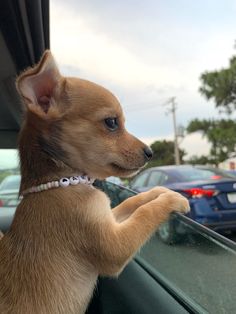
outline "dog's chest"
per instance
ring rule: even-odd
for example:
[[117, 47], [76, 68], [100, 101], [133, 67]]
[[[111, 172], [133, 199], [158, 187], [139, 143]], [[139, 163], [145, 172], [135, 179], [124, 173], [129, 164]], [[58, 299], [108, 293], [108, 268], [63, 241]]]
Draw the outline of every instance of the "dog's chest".
[[98, 275], [92, 268], [88, 268], [78, 265], [76, 269], [71, 268], [71, 271], [64, 275], [60, 277], [57, 284], [57, 288], [58, 304], [54, 305], [63, 313], [81, 313], [81, 314], [85, 312], [89, 302], [93, 293], [94, 287], [95, 287]]

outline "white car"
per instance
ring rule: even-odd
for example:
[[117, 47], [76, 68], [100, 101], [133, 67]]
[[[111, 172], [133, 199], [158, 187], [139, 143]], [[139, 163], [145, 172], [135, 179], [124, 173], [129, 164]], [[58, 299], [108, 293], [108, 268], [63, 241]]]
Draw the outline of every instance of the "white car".
[[0, 187], [0, 230], [5, 231], [6, 226], [10, 225], [15, 212], [17, 206], [20, 202], [19, 196], [18, 196], [21, 177], [20, 175], [9, 175], [1, 182]]

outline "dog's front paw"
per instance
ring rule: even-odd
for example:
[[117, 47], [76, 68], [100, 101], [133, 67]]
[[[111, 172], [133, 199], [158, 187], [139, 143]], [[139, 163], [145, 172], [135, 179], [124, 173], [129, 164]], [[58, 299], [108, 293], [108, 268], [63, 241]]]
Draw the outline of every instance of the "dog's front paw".
[[150, 190], [144, 193], [146, 193], [150, 195], [150, 199], [154, 199], [159, 197], [160, 195], [164, 193], [171, 192], [171, 190], [167, 188], [160, 186], [161, 187], [157, 186], [159, 187], [155, 187]]
[[179, 193], [170, 190], [166, 192], [161, 194], [158, 199], [161, 203], [162, 202], [163, 209], [170, 213], [173, 212], [180, 212], [185, 214], [189, 212], [190, 210], [189, 202], [184, 196]]

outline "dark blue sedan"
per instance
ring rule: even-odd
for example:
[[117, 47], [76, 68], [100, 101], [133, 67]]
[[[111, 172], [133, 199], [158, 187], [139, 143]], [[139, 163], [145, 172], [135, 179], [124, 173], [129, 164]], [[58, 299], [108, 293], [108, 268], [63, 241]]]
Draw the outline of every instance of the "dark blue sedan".
[[[194, 220], [210, 228], [220, 232], [236, 230], [236, 177], [225, 171], [211, 167], [201, 166], [182, 165], [180, 166], [165, 166], [146, 169], [133, 179], [129, 185], [131, 189], [139, 192], [146, 191], [156, 186], [164, 186], [181, 193], [189, 199], [191, 210], [188, 215]], [[181, 230], [170, 221], [162, 226], [159, 233], [162, 240], [168, 243], [174, 243], [180, 233], [181, 235]]]

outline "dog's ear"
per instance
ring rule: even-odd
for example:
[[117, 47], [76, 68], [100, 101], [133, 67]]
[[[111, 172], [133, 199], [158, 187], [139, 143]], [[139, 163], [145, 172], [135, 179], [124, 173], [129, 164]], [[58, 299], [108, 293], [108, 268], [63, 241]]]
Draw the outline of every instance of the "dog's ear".
[[62, 78], [52, 55], [48, 49], [43, 55], [40, 61], [37, 65], [32, 68], [28, 69], [24, 72], [17, 78], [16, 85], [18, 91], [24, 100], [27, 109], [44, 118], [54, 117], [59, 113], [56, 104], [55, 96]]

